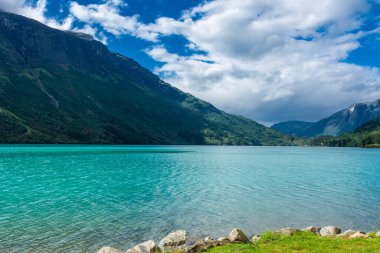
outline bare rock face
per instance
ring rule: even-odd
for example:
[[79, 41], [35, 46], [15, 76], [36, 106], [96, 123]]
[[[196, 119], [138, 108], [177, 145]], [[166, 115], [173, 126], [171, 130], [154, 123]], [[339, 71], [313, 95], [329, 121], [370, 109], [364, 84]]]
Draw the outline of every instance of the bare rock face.
[[321, 228], [319, 227], [314, 226], [310, 226], [302, 230], [305, 231], [310, 232], [316, 235], [320, 235], [320, 232]]
[[300, 230], [294, 228], [286, 227], [288, 228], [283, 228], [277, 231], [277, 233], [288, 236], [291, 236], [300, 231]]
[[348, 237], [350, 238], [348, 239], [363, 238], [368, 238], [369, 236], [362, 232], [356, 231], [358, 232], [356, 232]]
[[248, 238], [242, 231], [243, 230], [237, 229], [239, 228], [234, 228], [230, 233], [228, 239], [232, 242], [237, 242], [248, 243], [250, 242]]
[[347, 230], [342, 233], [337, 235], [337, 237], [346, 238], [347, 238], [356, 233], [358, 231], [351, 230]]
[[157, 248], [155, 242], [151, 240], [145, 242], [135, 246], [132, 248], [126, 251], [126, 253], [152, 253], [157, 251]]
[[341, 229], [338, 227], [332, 226], [329, 226], [321, 228], [320, 232], [321, 236], [335, 236], [341, 233]]
[[103, 247], [96, 253], [125, 253], [125, 251], [123, 251], [110, 247], [106, 246], [108, 247]]
[[178, 230], [169, 234], [164, 238], [161, 240], [158, 246], [164, 252], [182, 251], [186, 250], [186, 231], [184, 230]]

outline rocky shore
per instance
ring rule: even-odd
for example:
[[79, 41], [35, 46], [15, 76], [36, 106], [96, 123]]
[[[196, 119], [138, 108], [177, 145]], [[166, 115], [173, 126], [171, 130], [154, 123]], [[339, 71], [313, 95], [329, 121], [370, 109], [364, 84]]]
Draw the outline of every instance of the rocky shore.
[[[260, 241], [261, 235], [254, 235], [250, 240], [242, 230], [237, 228], [234, 228], [227, 237], [221, 237], [217, 239], [213, 239], [208, 236], [200, 239], [188, 246], [186, 239], [186, 230], [178, 230], [171, 233], [161, 240], [157, 245], [154, 241], [150, 240], [137, 245], [132, 248], [125, 251], [109, 247], [103, 247], [96, 253], [142, 253], [165, 252], [176, 252], [193, 253], [200, 252], [218, 246], [222, 246], [228, 244], [235, 243], [254, 244]], [[275, 233], [286, 236], [291, 236], [302, 231], [309, 232], [322, 237], [333, 237], [351, 239], [359, 238], [380, 237], [380, 231], [368, 233], [360, 231], [350, 230], [342, 231], [339, 227], [333, 226], [320, 227], [310, 226], [301, 230], [299, 229], [287, 227], [274, 232]]]

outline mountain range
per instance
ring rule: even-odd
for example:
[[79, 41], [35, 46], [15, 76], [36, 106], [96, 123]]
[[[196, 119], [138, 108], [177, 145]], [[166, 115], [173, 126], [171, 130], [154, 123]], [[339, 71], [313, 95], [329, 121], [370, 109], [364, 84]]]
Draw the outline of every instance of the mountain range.
[[353, 132], [343, 134], [337, 137], [327, 139], [323, 141], [323, 145], [338, 147], [363, 147], [376, 148], [380, 148], [380, 118], [376, 119], [368, 122], [359, 127]]
[[278, 123], [273, 125], [272, 128], [286, 134], [301, 137], [312, 137], [328, 135], [334, 136], [353, 131], [362, 125], [372, 120], [374, 120], [380, 117], [380, 99], [372, 102], [354, 104], [349, 107], [339, 111], [328, 117], [320, 120], [317, 122], [291, 121]]
[[231, 145], [292, 145], [291, 139], [248, 118], [223, 112], [212, 105], [180, 90], [163, 81], [133, 60], [117, 53], [110, 51], [105, 45], [85, 34], [57, 30], [25, 17], [0, 11], [0, 143], [88, 143], [121, 144], [208, 144]]

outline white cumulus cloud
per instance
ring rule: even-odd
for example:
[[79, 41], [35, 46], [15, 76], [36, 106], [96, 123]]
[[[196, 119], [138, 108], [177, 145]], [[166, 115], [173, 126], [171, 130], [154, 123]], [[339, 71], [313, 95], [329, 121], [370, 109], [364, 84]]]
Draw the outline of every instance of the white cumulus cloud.
[[143, 24], [138, 21], [138, 15], [130, 16], [124, 16], [120, 14], [120, 9], [127, 6], [126, 3], [119, 0], [110, 0], [103, 3], [97, 4], [82, 5], [76, 2], [71, 2], [70, 7], [70, 13], [77, 19], [82, 22], [93, 25], [100, 25], [107, 32], [116, 36], [124, 34], [129, 34], [146, 40], [153, 41], [157, 41], [158, 34], [155, 32], [147, 30]]
[[1, 0], [0, 3], [0, 10], [11, 12], [15, 12], [21, 8], [22, 8], [24, 4], [24, 0]]
[[156, 73], [162, 76], [168, 82], [182, 89], [211, 102], [230, 112], [243, 114], [263, 122], [274, 122], [293, 119], [316, 120], [346, 106], [354, 102], [366, 101], [380, 97], [380, 80], [379, 69], [350, 64], [343, 61], [352, 51], [360, 47], [359, 39], [375, 31], [360, 31], [364, 21], [364, 17], [371, 7], [366, 1], [350, 0], [299, 1], [295, 0], [257, 1], [247, 0], [236, 1], [230, 0], [213, 0], [186, 12], [180, 20], [165, 19], [165, 24], [159, 25], [162, 19], [157, 20], [155, 24], [148, 25], [162, 36], [173, 34], [184, 36], [189, 42], [190, 47], [206, 52], [200, 59], [199, 55], [183, 56], [168, 52], [164, 45], [156, 45], [146, 52], [156, 60], [165, 63], [162, 67], [155, 69]]
[[74, 20], [72, 16], [70, 15], [63, 20], [59, 21], [53, 18], [49, 18], [45, 17], [47, 2], [46, 0], [38, 0], [35, 5], [25, 0], [0, 0], [0, 10], [6, 11], [18, 14], [34, 19], [47, 25], [54, 28], [64, 30], [70, 30], [72, 26]]

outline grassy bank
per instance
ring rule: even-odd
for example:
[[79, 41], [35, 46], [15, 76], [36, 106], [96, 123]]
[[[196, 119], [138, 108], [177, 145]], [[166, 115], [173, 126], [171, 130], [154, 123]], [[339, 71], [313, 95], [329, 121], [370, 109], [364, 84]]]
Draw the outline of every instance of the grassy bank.
[[286, 236], [276, 235], [268, 231], [256, 244], [228, 244], [224, 246], [216, 247], [209, 250], [206, 252], [213, 253], [290, 253], [294, 252], [301, 253], [380, 253], [380, 237], [351, 239], [335, 238], [320, 237], [310, 233], [304, 232], [297, 233], [296, 235], [290, 236]]

